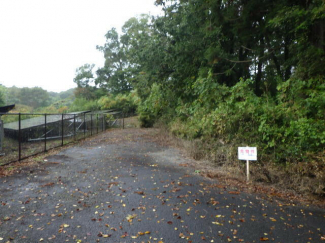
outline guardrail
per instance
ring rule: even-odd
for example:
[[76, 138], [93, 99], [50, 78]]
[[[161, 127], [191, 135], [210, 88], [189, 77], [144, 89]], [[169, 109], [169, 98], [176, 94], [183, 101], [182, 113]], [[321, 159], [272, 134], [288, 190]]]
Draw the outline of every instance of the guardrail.
[[90, 113], [79, 113], [57, 114], [2, 113], [0, 113], [0, 166], [9, 164], [13, 162], [19, 161], [46, 151], [95, 135], [102, 132], [111, 127], [124, 127], [124, 118], [122, 112], [106, 113]]

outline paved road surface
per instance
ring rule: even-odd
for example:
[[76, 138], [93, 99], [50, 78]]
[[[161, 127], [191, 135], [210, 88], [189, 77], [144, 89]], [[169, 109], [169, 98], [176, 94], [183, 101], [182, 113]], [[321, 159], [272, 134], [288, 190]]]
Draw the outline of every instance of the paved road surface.
[[229, 186], [201, 177], [195, 173], [193, 168], [184, 166], [190, 159], [183, 156], [177, 149], [162, 146], [149, 139], [150, 130], [127, 129], [107, 132], [47, 158], [45, 162], [36, 168], [26, 168], [16, 175], [0, 179], [0, 242], [163, 242], [167, 243], [190, 242], [284, 242], [325, 242], [325, 210], [309, 207], [287, 205], [283, 203], [266, 201], [256, 194], [247, 194]]

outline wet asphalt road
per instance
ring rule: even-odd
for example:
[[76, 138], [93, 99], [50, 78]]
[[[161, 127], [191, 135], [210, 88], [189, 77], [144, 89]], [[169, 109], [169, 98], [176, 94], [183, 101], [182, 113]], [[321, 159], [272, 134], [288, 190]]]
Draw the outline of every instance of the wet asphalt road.
[[0, 242], [162, 242], [166, 243], [191, 242], [325, 242], [325, 210], [303, 206], [295, 206], [284, 203], [266, 201], [256, 194], [247, 194], [229, 186], [218, 184], [218, 181], [200, 177], [193, 168], [181, 166], [191, 160], [183, 156], [177, 149], [160, 146], [143, 135], [149, 130], [126, 129], [105, 133], [49, 157], [38, 167], [25, 169], [19, 174], [0, 179]]

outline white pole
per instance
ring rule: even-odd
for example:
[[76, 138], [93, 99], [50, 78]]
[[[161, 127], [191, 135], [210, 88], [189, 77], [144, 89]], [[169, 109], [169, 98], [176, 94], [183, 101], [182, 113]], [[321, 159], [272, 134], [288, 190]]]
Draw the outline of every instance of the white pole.
[[249, 160], [245, 161], [248, 163], [246, 163], [247, 167], [247, 183], [250, 179], [250, 175], [249, 168]]

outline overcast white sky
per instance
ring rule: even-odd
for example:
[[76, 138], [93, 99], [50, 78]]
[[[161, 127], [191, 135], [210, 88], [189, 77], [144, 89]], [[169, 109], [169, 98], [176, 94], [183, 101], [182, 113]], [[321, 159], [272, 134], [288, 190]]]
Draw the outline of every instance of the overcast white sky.
[[155, 0], [0, 0], [0, 84], [9, 87], [13, 86], [20, 87], [40, 87], [46, 90], [58, 92], [67, 90], [76, 86], [73, 82], [76, 69], [86, 63], [102, 66], [104, 62], [103, 55], [96, 49], [96, 45], [103, 45], [105, 41], [105, 35], [110, 28], [116, 27], [118, 31], [129, 18], [145, 13], [156, 15], [160, 13], [160, 9], [154, 5]]

